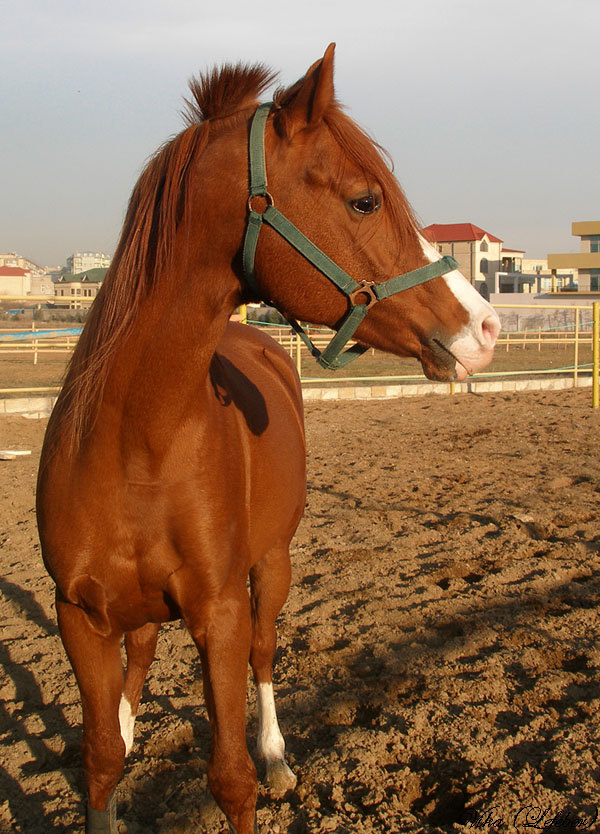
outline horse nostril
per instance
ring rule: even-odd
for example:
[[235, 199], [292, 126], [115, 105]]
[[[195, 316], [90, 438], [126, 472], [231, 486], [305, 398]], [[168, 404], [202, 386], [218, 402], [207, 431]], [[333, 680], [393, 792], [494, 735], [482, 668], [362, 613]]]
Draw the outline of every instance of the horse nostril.
[[485, 344], [491, 349], [493, 348], [495, 344], [500, 331], [500, 322], [496, 314], [485, 316], [481, 324], [482, 338]]

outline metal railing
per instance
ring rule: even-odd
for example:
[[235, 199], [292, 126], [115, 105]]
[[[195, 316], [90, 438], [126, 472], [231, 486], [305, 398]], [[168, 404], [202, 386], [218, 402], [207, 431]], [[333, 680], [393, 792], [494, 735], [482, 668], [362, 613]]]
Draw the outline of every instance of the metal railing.
[[[536, 305], [496, 304], [496, 309], [534, 309], [539, 312], [555, 309], [563, 311], [570, 310], [573, 314], [573, 325], [562, 325], [561, 329], [546, 329], [539, 327], [530, 330], [504, 331], [497, 342], [497, 350], [526, 349], [534, 346], [541, 353], [543, 346], [556, 345], [564, 347], [565, 351], [572, 347], [573, 363], [557, 368], [492, 371], [474, 375], [475, 379], [560, 374], [572, 374], [574, 387], [578, 382], [579, 375], [592, 373], [592, 407], [597, 408], [599, 404], [600, 353], [599, 340], [600, 318], [600, 302], [594, 302], [591, 308], [592, 319], [582, 320], [582, 311], [590, 312], [590, 306], [574, 305]], [[34, 322], [31, 331], [22, 332], [18, 341], [14, 340], [15, 329], [0, 329], [0, 355], [13, 355], [25, 358], [30, 357], [35, 365], [41, 355], [68, 354], [73, 350], [78, 337], [77, 328], [55, 328], [38, 331]], [[302, 376], [302, 361], [308, 354], [308, 350], [299, 336], [286, 326], [247, 321], [249, 325], [267, 328], [271, 336], [294, 358], [299, 375], [304, 383], [322, 383], [330, 385], [338, 383], [394, 382], [426, 380], [422, 374], [407, 374], [400, 376], [364, 376], [334, 377]], [[322, 349], [330, 341], [332, 330], [312, 327], [308, 329], [316, 348]], [[12, 389], [0, 388], [0, 394], [48, 391], [59, 388], [30, 388]], [[592, 363], [580, 364], [581, 349], [588, 346], [592, 347]], [[63, 329], [70, 332], [62, 338]], [[12, 334], [13, 340], [5, 341]]]

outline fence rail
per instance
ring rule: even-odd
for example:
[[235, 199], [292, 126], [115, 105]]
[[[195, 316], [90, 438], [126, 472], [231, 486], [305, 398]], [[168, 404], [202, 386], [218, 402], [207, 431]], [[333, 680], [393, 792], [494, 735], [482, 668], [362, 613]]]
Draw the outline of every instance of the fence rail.
[[[597, 408], [599, 403], [600, 353], [599, 341], [600, 321], [600, 302], [594, 302], [592, 306], [592, 319], [582, 320], [581, 311], [590, 312], [590, 306], [570, 305], [543, 305], [542, 312], [549, 309], [570, 310], [573, 316], [573, 325], [562, 324], [560, 329], [545, 329], [541, 327], [503, 332], [497, 342], [497, 350], [521, 350], [536, 349], [539, 354], [545, 345], [563, 347], [566, 352], [572, 349], [572, 363], [559, 368], [493, 371], [473, 375], [477, 377], [492, 378], [529, 375], [572, 374], [575, 386], [580, 374], [592, 374], [592, 389], [593, 407]], [[50, 330], [35, 330], [35, 322], [32, 331], [17, 331], [13, 329], [0, 329], [0, 356], [13, 356], [31, 360], [37, 365], [40, 356], [71, 353], [77, 341], [79, 328], [54, 328]], [[288, 327], [248, 321], [249, 325], [268, 329], [270, 335], [294, 358], [298, 372], [303, 382], [312, 383], [322, 382], [330, 385], [339, 382], [405, 381], [425, 380], [421, 374], [407, 374], [402, 376], [344, 377], [324, 377], [302, 376], [302, 359], [308, 355], [308, 350], [299, 336]], [[333, 332], [326, 328], [307, 328], [316, 347], [322, 350], [329, 341]], [[540, 305], [512, 305], [494, 305], [499, 309], [534, 309], [540, 312]], [[580, 362], [582, 348], [592, 348], [592, 363]], [[10, 391], [19, 392], [42, 390], [41, 389], [0, 389], [0, 394]]]

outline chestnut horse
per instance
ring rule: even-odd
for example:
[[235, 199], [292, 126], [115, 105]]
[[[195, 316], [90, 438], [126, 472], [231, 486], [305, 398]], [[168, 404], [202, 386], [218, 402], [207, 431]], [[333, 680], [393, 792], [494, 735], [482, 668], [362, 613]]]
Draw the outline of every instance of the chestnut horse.
[[[258, 755], [266, 762], [267, 782], [282, 790], [295, 785], [276, 718], [271, 671], [276, 642], [275, 619], [286, 598], [290, 580], [289, 545], [303, 511], [305, 499], [305, 455], [301, 389], [291, 361], [276, 343], [253, 328], [227, 322], [239, 304], [262, 296], [289, 316], [338, 328], [358, 309], [351, 334], [358, 343], [419, 359], [428, 377], [440, 380], [459, 378], [489, 362], [499, 327], [496, 314], [454, 267], [421, 239], [406, 200], [375, 145], [340, 109], [333, 96], [333, 44], [298, 83], [277, 92], [273, 106], [263, 113], [249, 178], [248, 138], [260, 94], [274, 78], [264, 66], [227, 66], [193, 82], [185, 129], [153, 156], [134, 189], [117, 252], [74, 354], [45, 438], [38, 484], [38, 520], [45, 564], [55, 583], [59, 631], [80, 688], [83, 710], [83, 760], [88, 783], [87, 834], [116, 834], [115, 791], [132, 741], [134, 721], [160, 623], [182, 617], [200, 653], [212, 739], [207, 779], [234, 833], [255, 832], [256, 773], [245, 742], [246, 677], [249, 660], [258, 689]], [[350, 283], [345, 289], [277, 228], [273, 202], [290, 228], [302, 230]], [[403, 285], [386, 298], [382, 288], [399, 273], [411, 279]], [[245, 238], [250, 216], [264, 232]], [[128, 667], [123, 679], [120, 648], [124, 635]]]

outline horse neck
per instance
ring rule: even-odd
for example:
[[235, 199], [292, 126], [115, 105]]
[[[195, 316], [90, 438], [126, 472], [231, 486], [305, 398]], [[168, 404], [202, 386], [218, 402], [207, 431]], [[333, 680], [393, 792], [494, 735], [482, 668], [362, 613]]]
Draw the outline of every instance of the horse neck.
[[133, 324], [111, 353], [97, 426], [113, 422], [112, 415], [132, 428], [131, 437], [142, 427], [152, 433], [155, 422], [172, 426], [186, 417], [186, 410], [200, 404], [200, 394], [206, 390], [210, 364], [231, 313], [240, 302], [241, 284], [233, 269], [244, 235], [246, 193], [243, 185], [247, 166], [244, 124], [228, 134], [219, 135], [196, 155], [185, 190], [185, 208], [171, 239], [167, 239], [169, 222], [154, 242], [158, 252], [167, 251], [166, 263], [153, 278], [143, 300], [132, 309]]
[[239, 302], [239, 283], [225, 263], [218, 270], [214, 263], [209, 266], [193, 262], [188, 264], [176, 263], [161, 277], [157, 289], [140, 309], [133, 332], [116, 352], [105, 390], [104, 402], [110, 412], [121, 411], [120, 420], [144, 423], [144, 431], [151, 432], [156, 424], [161, 426], [161, 434], [186, 417], [186, 409], [201, 407], [211, 361], [232, 312]]

